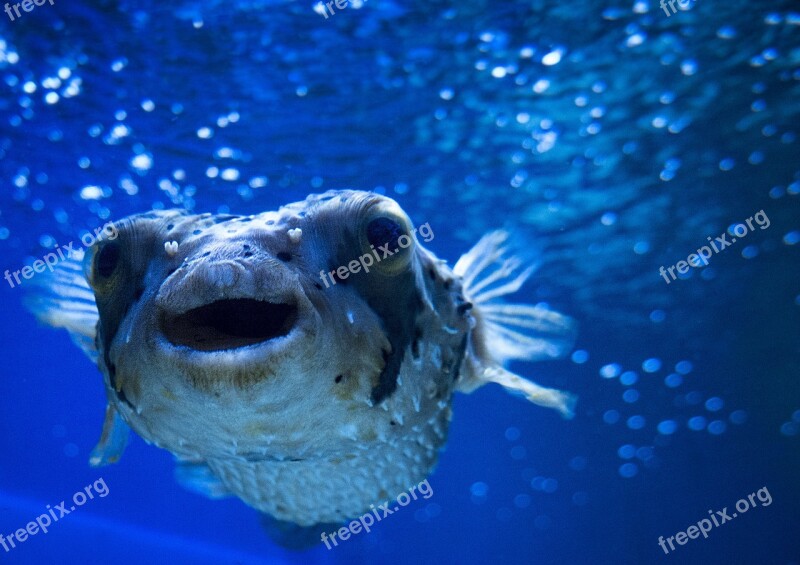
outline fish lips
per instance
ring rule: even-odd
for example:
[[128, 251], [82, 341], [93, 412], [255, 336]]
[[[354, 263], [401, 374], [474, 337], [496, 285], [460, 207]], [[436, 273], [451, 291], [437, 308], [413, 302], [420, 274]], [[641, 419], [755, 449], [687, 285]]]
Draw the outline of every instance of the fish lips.
[[173, 346], [200, 352], [217, 352], [278, 345], [299, 330], [303, 322], [311, 319], [311, 305], [304, 293], [296, 275], [276, 261], [256, 266], [239, 260], [227, 260], [213, 263], [182, 267], [166, 278], [155, 300], [160, 312], [159, 323], [163, 337]]

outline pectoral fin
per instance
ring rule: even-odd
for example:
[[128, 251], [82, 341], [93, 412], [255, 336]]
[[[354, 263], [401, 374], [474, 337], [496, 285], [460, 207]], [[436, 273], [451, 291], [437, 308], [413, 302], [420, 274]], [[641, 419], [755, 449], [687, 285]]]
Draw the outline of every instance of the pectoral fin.
[[106, 415], [100, 440], [91, 453], [89, 461], [90, 465], [94, 467], [104, 466], [118, 462], [122, 455], [127, 445], [130, 429], [113, 406], [109, 403], [106, 409]]
[[56, 328], [65, 328], [74, 342], [92, 361], [96, 362], [98, 355], [95, 343], [96, 332], [99, 316], [94, 295], [83, 274], [82, 253], [75, 257], [71, 257], [57, 264], [52, 272], [44, 272], [32, 279], [24, 299], [24, 305], [43, 323]]
[[177, 482], [185, 489], [204, 496], [211, 499], [219, 499], [234, 496], [205, 463], [199, 462], [185, 461], [177, 460], [174, 476]]
[[556, 358], [568, 353], [574, 340], [574, 324], [571, 319], [549, 309], [546, 305], [508, 304], [499, 299], [518, 290], [532, 272], [532, 268], [522, 269], [522, 262], [517, 257], [508, 255], [506, 245], [510, 235], [502, 230], [485, 235], [473, 249], [463, 256], [454, 267], [454, 273], [462, 277], [464, 297], [474, 305], [473, 314], [475, 325], [471, 332], [458, 389], [463, 392], [470, 392], [487, 383], [496, 383], [513, 392], [521, 393], [530, 401], [538, 405], [557, 409], [564, 417], [571, 418], [576, 400], [574, 396], [555, 389], [543, 387], [505, 369], [503, 365], [512, 359], [535, 360]]

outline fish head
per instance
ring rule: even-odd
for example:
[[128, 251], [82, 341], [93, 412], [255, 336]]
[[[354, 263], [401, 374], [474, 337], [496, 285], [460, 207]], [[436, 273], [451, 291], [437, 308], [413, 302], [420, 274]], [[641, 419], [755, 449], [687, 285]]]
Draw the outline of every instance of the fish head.
[[[427, 302], [423, 273], [430, 258], [419, 246], [410, 219], [394, 200], [372, 193], [344, 191], [316, 195], [276, 211], [249, 216], [194, 215], [179, 211], [155, 211], [118, 222], [118, 237], [96, 243], [86, 258], [85, 274], [94, 292], [99, 315], [97, 338], [100, 366], [106, 378], [107, 394], [122, 416], [143, 438], [186, 458], [240, 457], [250, 460], [283, 460], [351, 454], [356, 446], [378, 440], [389, 428], [391, 415], [375, 407], [393, 395], [401, 379], [412, 380], [418, 372], [404, 362]], [[440, 385], [439, 400], [452, 392], [451, 384]]]

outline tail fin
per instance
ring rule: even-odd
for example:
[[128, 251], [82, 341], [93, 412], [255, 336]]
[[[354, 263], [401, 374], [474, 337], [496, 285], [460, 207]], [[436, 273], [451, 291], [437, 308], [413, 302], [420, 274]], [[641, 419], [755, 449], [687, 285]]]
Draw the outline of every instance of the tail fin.
[[476, 325], [471, 334], [469, 348], [465, 364], [464, 378], [459, 385], [459, 391], [469, 392], [489, 382], [497, 383], [509, 390], [522, 393], [532, 403], [556, 409], [565, 417], [572, 418], [576, 399], [572, 394], [540, 386], [503, 368], [504, 364], [513, 359], [524, 360], [536, 360], [556, 358], [564, 355], [571, 349], [575, 334], [573, 321], [543, 305], [511, 304], [502, 303], [499, 299], [518, 290], [532, 273], [535, 267], [522, 268], [522, 262], [517, 256], [509, 256], [506, 244], [510, 236], [507, 231], [495, 231], [486, 235], [454, 265], [454, 273], [462, 277], [464, 297], [473, 303]]
[[97, 362], [97, 352], [95, 344], [96, 327], [99, 317], [93, 293], [82, 273], [82, 252], [57, 264], [52, 272], [44, 272], [31, 280], [31, 285], [24, 299], [25, 306], [43, 323], [53, 327], [66, 328], [72, 339], [91, 360]]

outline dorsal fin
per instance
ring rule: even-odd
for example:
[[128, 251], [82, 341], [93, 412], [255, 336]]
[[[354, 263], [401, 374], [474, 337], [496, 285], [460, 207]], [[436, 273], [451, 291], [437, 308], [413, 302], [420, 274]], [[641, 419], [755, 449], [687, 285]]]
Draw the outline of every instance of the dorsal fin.
[[543, 387], [505, 369], [503, 365], [511, 359], [536, 360], [557, 358], [569, 352], [574, 339], [574, 324], [571, 319], [549, 309], [546, 305], [508, 304], [500, 300], [503, 296], [516, 292], [533, 272], [534, 267], [522, 268], [522, 260], [508, 253], [509, 232], [495, 231], [486, 235], [455, 264], [454, 273], [462, 277], [464, 298], [474, 304], [473, 313], [476, 323], [471, 333], [464, 365], [464, 377], [457, 386], [461, 392], [469, 392], [489, 382], [500, 384], [508, 390], [521, 393], [530, 401], [539, 405], [557, 409], [566, 417], [572, 417], [575, 400], [574, 396], [558, 390]]

